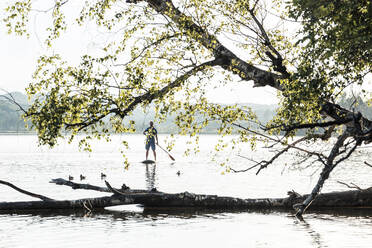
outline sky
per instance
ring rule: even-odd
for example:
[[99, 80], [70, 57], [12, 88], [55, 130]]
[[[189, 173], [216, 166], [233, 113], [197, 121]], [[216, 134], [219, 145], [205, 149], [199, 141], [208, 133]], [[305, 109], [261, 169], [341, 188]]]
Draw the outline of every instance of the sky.
[[[32, 79], [32, 75], [36, 67], [36, 62], [39, 56], [43, 55], [45, 51], [43, 44], [33, 33], [29, 39], [13, 35], [9, 35], [2, 29], [0, 29], [0, 53], [1, 57], [0, 62], [0, 88], [10, 92], [15, 91], [19, 91], [24, 93], [26, 88]], [[248, 82], [236, 87], [226, 87], [210, 90], [207, 95], [213, 102], [234, 103], [245, 103], [250, 102], [254, 103], [271, 104], [276, 103], [276, 91], [268, 87], [262, 88], [252, 88], [252, 83]], [[85, 52], [89, 53], [93, 49], [89, 40], [90, 36], [87, 33], [84, 40], [77, 40], [73, 33], [69, 33], [58, 45], [58, 49], [62, 51], [64, 56], [69, 57], [70, 60], [79, 60], [78, 54]], [[81, 33], [76, 36], [81, 37]]]
[[[59, 39], [55, 43], [54, 51], [47, 51], [46, 46], [44, 43], [45, 35], [45, 24], [49, 21], [46, 15], [42, 13], [36, 15], [36, 17], [31, 19], [30, 37], [20, 36], [12, 34], [7, 34], [4, 24], [0, 21], [0, 76], [0, 87], [8, 91], [16, 91], [25, 92], [25, 89], [29, 84], [36, 66], [38, 57], [47, 53], [53, 52], [62, 53], [64, 57], [68, 58], [69, 62], [78, 62], [81, 54], [90, 52], [94, 43], [94, 39], [82, 28], [72, 27], [71, 32], [63, 34], [63, 39]], [[4, 16], [3, 11], [7, 3], [4, 1], [0, 1], [0, 20], [2, 20]]]
[[36, 43], [26, 39], [9, 36], [3, 32], [1, 32], [0, 37], [0, 53], [1, 57], [0, 62], [0, 88], [10, 91], [23, 91], [32, 74], [34, 68], [34, 64], [39, 54], [37, 45]]
[[[16, 91], [24, 92], [32, 78], [32, 74], [36, 67], [36, 62], [38, 57], [46, 53], [45, 45], [43, 42], [43, 24], [47, 22], [45, 15], [41, 14], [31, 20], [31, 34], [30, 38], [16, 36], [7, 34], [4, 26], [0, 21], [0, 53], [1, 57], [0, 62], [0, 88], [9, 92]], [[229, 103], [244, 103], [275, 104], [278, 102], [276, 90], [269, 87], [256, 88], [252, 88], [253, 82], [244, 82], [242, 83], [236, 83], [232, 86], [228, 86], [212, 89], [208, 93], [209, 99], [214, 102]], [[101, 38], [97, 32], [92, 32], [92, 29], [88, 27], [79, 27], [76, 25], [67, 33], [63, 34], [63, 38], [56, 41], [54, 48], [56, 52], [61, 54], [71, 62], [78, 62], [81, 54], [93, 54], [97, 52]], [[7, 1], [0, 1], [0, 9], [4, 9]], [[0, 19], [3, 19], [3, 11], [0, 11]], [[369, 83], [368, 90], [372, 90], [371, 83]], [[74, 8], [71, 8], [71, 15], [73, 15]], [[71, 3], [76, 4], [81, 1]], [[367, 80], [372, 81], [371, 77]]]
[[[30, 20], [32, 26], [29, 38], [17, 36], [13, 34], [9, 35], [6, 31], [4, 26], [0, 21], [0, 53], [1, 57], [0, 62], [0, 88], [9, 92], [18, 91], [25, 93], [25, 89], [31, 81], [33, 73], [36, 67], [36, 62], [38, 57], [46, 53], [46, 49], [43, 40], [43, 23], [47, 22], [43, 14], [38, 14], [36, 18]], [[212, 102], [231, 103], [249, 103], [273, 104], [277, 103], [276, 91], [269, 87], [259, 88], [252, 88], [253, 82], [244, 82], [244, 84], [240, 83], [236, 86], [213, 89], [208, 91], [208, 97]], [[61, 54], [70, 61], [78, 62], [81, 55], [95, 53], [98, 47], [95, 43], [98, 39], [96, 33], [91, 32], [88, 27], [82, 28], [77, 26], [67, 33], [63, 34], [63, 38], [58, 40], [54, 47], [55, 51]], [[0, 9], [4, 9], [6, 5], [6, 1], [0, 1]], [[3, 19], [3, 13], [0, 13], [0, 19]]]

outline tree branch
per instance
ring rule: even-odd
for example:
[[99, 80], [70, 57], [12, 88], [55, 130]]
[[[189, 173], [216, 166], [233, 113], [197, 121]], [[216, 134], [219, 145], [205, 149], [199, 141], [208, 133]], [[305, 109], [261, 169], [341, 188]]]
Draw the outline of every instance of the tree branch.
[[[322, 158], [325, 158], [325, 156], [321, 154], [311, 152], [306, 150], [299, 147], [289, 145], [285, 142], [279, 139], [276, 139], [272, 137], [258, 132], [247, 128], [239, 124], [233, 123], [232, 124], [232, 125], [243, 129], [249, 132], [263, 137], [267, 139], [281, 144], [284, 145], [290, 146], [290, 148], [293, 148], [299, 150], [299, 151], [314, 155], [319, 156]], [[305, 138], [308, 138], [306, 139], [317, 138], [321, 138], [324, 136], [322, 135], [313, 135]]]
[[230, 50], [220, 43], [217, 38], [192, 21], [191, 18], [180, 12], [173, 4], [172, 0], [165, 0], [161, 1], [157, 0], [126, 0], [127, 3], [147, 2], [154, 10], [168, 17], [181, 29], [191, 33], [193, 38], [206, 48], [211, 51], [217, 60], [220, 61], [220, 66], [226, 70], [239, 75], [244, 80], [252, 80], [255, 87], [261, 87], [269, 85], [277, 89], [282, 90], [279, 80], [280, 76], [276, 74], [263, 70], [248, 63], [242, 60]]
[[[285, 72], [284, 77], [255, 67], [242, 60], [231, 51], [220, 43], [218, 39], [192, 21], [192, 19], [179, 11], [173, 4], [172, 0], [165, 0], [161, 1], [157, 0], [125, 0], [129, 3], [147, 2], [155, 11], [168, 17], [181, 29], [196, 35], [190, 35], [192, 37], [206, 48], [212, 51], [220, 66], [224, 69], [239, 75], [244, 80], [253, 80], [254, 84], [254, 87], [260, 87], [268, 85], [283, 92], [283, 88], [280, 84], [280, 79], [284, 78], [288, 78]], [[337, 121], [343, 121], [349, 118], [353, 118], [354, 114], [336, 104], [326, 101], [322, 108], [321, 112], [327, 115]], [[360, 121], [364, 125], [360, 125], [366, 130], [371, 131], [362, 135], [365, 142], [372, 142], [372, 122], [367, 119], [362, 117]], [[256, 20], [256, 24], [263, 30], [260, 32], [268, 37], [265, 30], [258, 20]]]
[[[17, 102], [14, 97], [11, 93], [3, 89], [0, 89], [1, 90], [7, 93], [7, 95], [0, 95], [0, 97], [2, 97], [9, 101], [11, 103], [15, 104], [19, 109], [20, 110], [24, 113], [26, 114], [27, 112], [22, 106], [22, 105]], [[9, 96], [9, 97], [7, 96], [8, 94]]]
[[290, 76], [289, 72], [288, 72], [286, 67], [283, 64], [283, 58], [281, 55], [275, 48], [272, 44], [270, 39], [266, 31], [263, 26], [263, 25], [257, 18], [254, 12], [254, 10], [258, 2], [258, 0], [255, 4], [255, 6], [251, 9], [249, 11], [255, 23], [259, 29], [263, 38], [264, 38], [264, 45], [270, 49], [271, 51], [275, 53], [276, 57], [271, 54], [271, 52], [267, 51], [266, 54], [270, 59], [272, 62], [274, 66], [275, 71], [280, 72], [283, 76], [285, 78], [289, 78]]
[[285, 125], [285, 124], [276, 126], [272, 126], [263, 129], [266, 131], [279, 128], [280, 128], [280, 130], [288, 132], [293, 130], [304, 129], [310, 129], [318, 127], [329, 127], [331, 126], [345, 124], [350, 122], [354, 120], [353, 118], [346, 118], [340, 120], [332, 121], [317, 123], [311, 123], [299, 124]]
[[352, 188], [360, 190], [364, 190], [360, 188], [360, 187], [353, 183], [352, 182], [350, 186], [349, 184], [339, 181], [336, 181], [339, 183], [348, 187], [348, 188]]
[[148, 192], [148, 190], [130, 189], [127, 185], [123, 184], [120, 189], [116, 188], [109, 187], [107, 186], [111, 184], [105, 183], [107, 187], [102, 187], [94, 185], [88, 184], [83, 184], [77, 183], [60, 178], [56, 178], [58, 179], [52, 179], [49, 183], [54, 183], [58, 185], [62, 185], [70, 187], [73, 189], [77, 189], [92, 190], [100, 192], [115, 193], [113, 192], [128, 193], [144, 193]]
[[103, 114], [97, 117], [87, 119], [86, 121], [73, 123], [63, 123], [67, 128], [78, 127], [78, 132], [96, 123], [111, 114], [114, 114], [120, 116], [120, 118], [124, 118], [129, 113], [135, 109], [135, 107], [144, 102], [151, 103], [155, 99], [159, 99], [163, 97], [173, 89], [181, 86], [183, 82], [185, 82], [188, 78], [205, 69], [209, 67], [218, 65], [218, 60], [213, 60], [201, 64], [196, 66], [187, 72], [177, 78], [172, 82], [166, 86], [161, 89], [154, 92], [149, 91], [142, 95], [133, 98], [131, 102], [124, 108], [126, 109], [121, 109], [117, 107], [111, 109], [105, 114]]
[[342, 146], [344, 142], [350, 135], [348, 131], [349, 130], [345, 130], [342, 135], [339, 136], [328, 157], [327, 160], [326, 164], [323, 169], [321, 173], [317, 183], [311, 192], [302, 203], [296, 204], [292, 207], [297, 210], [296, 215], [297, 216], [302, 217], [302, 215], [314, 200], [319, 193], [324, 184], [324, 183], [328, 178], [330, 174], [335, 167], [334, 161], [339, 152], [340, 147]]
[[33, 197], [38, 198], [44, 201], [54, 201], [53, 199], [49, 198], [48, 197], [33, 193], [30, 192], [17, 187], [17, 186], [14, 185], [8, 182], [1, 180], [0, 179], [0, 184], [6, 185], [14, 189], [19, 192], [27, 195]]
[[63, 185], [71, 187], [73, 189], [81, 189], [92, 190], [102, 192], [112, 192], [108, 189], [103, 187], [93, 186], [95, 185], [85, 184], [75, 183], [71, 181], [67, 181], [67, 180], [60, 178], [56, 178], [58, 179], [53, 179], [49, 182], [52, 183], [54, 183], [58, 185]]
[[[260, 173], [259, 172], [263, 169], [268, 167], [267, 166], [273, 163], [279, 157], [290, 149], [296, 149], [306, 153], [311, 156], [317, 156], [319, 161], [325, 164], [324, 160], [322, 159], [324, 158], [323, 154], [305, 150], [305, 149], [297, 147], [296, 145], [300, 143], [309, 139], [309, 137], [303, 137], [299, 139], [290, 144], [287, 144], [287, 146], [283, 149], [275, 154], [270, 160], [263, 160], [259, 162], [254, 161], [256, 164], [246, 169], [240, 170], [236, 170], [232, 168], [229, 168], [234, 172], [238, 173], [243, 172], [245, 172], [254, 168], [258, 166], [260, 166], [260, 167], [256, 173], [256, 175]], [[283, 146], [285, 144], [284, 142], [280, 140], [276, 140], [276, 142], [280, 142]], [[240, 157], [247, 158], [245, 157], [239, 155]]]
[[364, 164], [366, 164], [368, 166], [372, 167], [372, 165], [365, 161], [364, 160]]
[[129, 61], [123, 64], [116, 64], [113, 66], [125, 66], [129, 64], [137, 59], [148, 49], [153, 46], [159, 45], [161, 43], [166, 40], [168, 40], [178, 36], [182, 34], [180, 33], [176, 33], [176, 34], [164, 36], [157, 40], [149, 44], [142, 49], [139, 54], [138, 54]]
[[123, 110], [119, 110], [118, 113], [119, 114], [121, 118], [123, 118], [130, 112], [140, 103], [145, 102], [145, 101], [150, 103], [150, 102], [156, 98], [158, 98], [158, 99], [163, 97], [173, 89], [181, 86], [181, 84], [187, 80], [190, 77], [198, 72], [199, 72], [209, 67], [218, 65], [218, 61], [216, 60], [212, 60], [199, 65], [195, 67], [176, 79], [174, 81], [163, 88], [157, 91], [152, 93], [148, 92], [145, 94], [135, 97], [131, 103]]

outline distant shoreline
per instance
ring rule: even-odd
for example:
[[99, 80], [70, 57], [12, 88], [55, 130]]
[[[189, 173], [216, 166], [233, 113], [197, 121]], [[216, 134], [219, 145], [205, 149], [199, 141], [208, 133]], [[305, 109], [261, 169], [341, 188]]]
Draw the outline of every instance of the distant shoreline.
[[[37, 135], [37, 133], [35, 132], [29, 131], [31, 132], [25, 132], [19, 131], [21, 132], [13, 131], [0, 131], [0, 135]], [[133, 133], [108, 133], [111, 135], [123, 135], [121, 134], [130, 135], [135, 135], [139, 134], [142, 135], [142, 132], [137, 132]], [[208, 135], [218, 135], [218, 133], [216, 131], [215, 133], [211, 132], [204, 132], [206, 133], [201, 133], [199, 134]], [[180, 135], [177, 133], [170, 133], [160, 132], [157, 134], [164, 134], [169, 135], [173, 134], [176, 135]], [[86, 135], [88, 134], [82, 133], [78, 135]], [[67, 133], [66, 135], [68, 135]]]
[[0, 135], [12, 135], [16, 134], [29, 135], [35, 135], [38, 133], [31, 131], [0, 131]]

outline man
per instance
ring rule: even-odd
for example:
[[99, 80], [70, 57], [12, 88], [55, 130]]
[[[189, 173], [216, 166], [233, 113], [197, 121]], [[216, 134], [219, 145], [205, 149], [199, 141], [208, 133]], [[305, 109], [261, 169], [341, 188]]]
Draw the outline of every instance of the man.
[[156, 161], [155, 141], [155, 137], [156, 139], [156, 144], [158, 144], [158, 142], [157, 131], [153, 125], [153, 121], [150, 121], [150, 127], [147, 128], [143, 133], [145, 136], [146, 134], [146, 142], [145, 146], [146, 152], [146, 160], [148, 159], [148, 155], [150, 147], [151, 147], [152, 150], [154, 155], [154, 160]]

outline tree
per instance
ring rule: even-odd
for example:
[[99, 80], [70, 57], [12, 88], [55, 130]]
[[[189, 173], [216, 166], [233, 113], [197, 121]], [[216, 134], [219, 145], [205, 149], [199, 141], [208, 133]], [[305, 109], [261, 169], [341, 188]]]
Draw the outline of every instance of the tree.
[[[245, 199], [230, 197], [223, 197], [215, 195], [200, 195], [187, 192], [172, 194], [158, 191], [154, 188], [147, 190], [131, 189], [123, 183], [122, 188], [114, 188], [105, 180], [106, 187], [101, 187], [93, 185], [76, 183], [59, 178], [50, 180], [50, 183], [69, 186], [73, 189], [82, 189], [110, 193], [114, 193], [110, 196], [106, 196], [73, 200], [57, 200], [41, 195], [30, 192], [20, 188], [8, 182], [0, 180], [0, 184], [8, 186], [23, 194], [40, 199], [42, 201], [8, 202], [0, 202], [0, 212], [32, 211], [45, 209], [86, 210], [90, 213], [91, 211], [111, 206], [134, 204], [140, 204], [145, 208], [166, 208], [166, 209], [178, 207], [205, 210], [229, 211], [236, 210], [252, 210], [257, 209], [264, 210], [284, 210], [289, 208], [293, 205], [303, 201], [307, 196], [302, 196], [293, 191], [288, 192], [289, 197], [283, 198], [269, 198]], [[359, 207], [364, 208], [370, 208], [372, 204], [371, 196], [372, 188], [364, 189], [359, 189], [340, 192], [333, 192], [319, 195], [311, 206], [312, 210], [320, 210], [326, 208], [338, 208], [342, 207], [349, 208]]]
[[[300, 158], [303, 163], [316, 163], [324, 168], [311, 194], [300, 204], [296, 205], [298, 216], [302, 214], [319, 193], [325, 181], [334, 168], [349, 157], [358, 146], [372, 141], [372, 122], [362, 116], [336, 104], [337, 96], [341, 94], [349, 84], [362, 84], [363, 76], [370, 70], [371, 32], [369, 19], [365, 22], [356, 18], [354, 12], [370, 16], [370, 1], [360, 1], [353, 6], [343, 1], [333, 1], [333, 5], [316, 1], [294, 0], [285, 5], [281, 1], [215, 0], [125, 0], [97, 0], [84, 3], [75, 21], [81, 25], [94, 22], [98, 28], [107, 30], [107, 38], [112, 40], [102, 50], [102, 56], [83, 55], [79, 66], [71, 66], [58, 55], [40, 57], [34, 79], [27, 89], [28, 94], [36, 99], [25, 115], [32, 123], [38, 134], [40, 143], [52, 146], [68, 131], [71, 141], [80, 131], [91, 134], [80, 143], [90, 149], [87, 140], [92, 137], [110, 137], [103, 120], [109, 118], [113, 130], [118, 133], [133, 131], [133, 121], [127, 125], [123, 124], [135, 108], [155, 103], [157, 119], [163, 120], [167, 114], [177, 113], [176, 122], [183, 134], [195, 135], [212, 120], [219, 122], [219, 134], [224, 135], [237, 131], [239, 135], [233, 142], [255, 142], [258, 138], [274, 142], [273, 146], [283, 146], [274, 157], [251, 166], [259, 168], [257, 173], [271, 164], [284, 153], [291, 149], [295, 149], [302, 154]], [[278, 90], [282, 105], [273, 120], [262, 127], [263, 132], [254, 130], [257, 120], [253, 111], [235, 106], [223, 106], [209, 102], [205, 96], [207, 88], [219, 81], [218, 85], [233, 84], [237, 80], [252, 82], [254, 87], [271, 87]], [[21, 34], [27, 34], [29, 18], [34, 11], [49, 13], [52, 20], [45, 43], [50, 46], [70, 25], [65, 12], [67, 7], [72, 1], [53, 0], [53, 7], [40, 9], [30, 0], [14, 1], [7, 10], [9, 15], [4, 19], [9, 31]], [[294, 38], [286, 34], [265, 19], [269, 15], [277, 21], [288, 16], [299, 19], [303, 31]], [[306, 142], [325, 141], [333, 143], [332, 149], [323, 153], [313, 148], [305, 149], [300, 145]], [[362, 46], [355, 46], [349, 39], [363, 31]], [[296, 131], [306, 129], [306, 135], [290, 143]], [[337, 13], [336, 6], [351, 15], [351, 19], [343, 20], [343, 15]], [[194, 118], [195, 113], [204, 116], [202, 120]], [[342, 42], [334, 44], [335, 34]], [[361, 31], [354, 31], [353, 27], [360, 25]], [[284, 137], [273, 136], [284, 132]], [[352, 28], [353, 34], [347, 37]], [[343, 29], [344, 24], [350, 25]]]
[[[306, 47], [309, 56], [320, 61], [327, 62], [335, 62], [344, 69], [348, 69], [341, 74], [345, 75], [353, 71], [356, 72], [370, 71], [372, 61], [371, 48], [371, 40], [370, 35], [372, 31], [372, 19], [371, 15], [372, 3], [368, 0], [334, 1], [293, 0], [289, 13], [291, 17], [302, 20], [303, 24], [302, 28], [305, 33], [303, 40], [301, 42], [308, 40]], [[358, 79], [361, 84], [361, 77], [364, 74], [357, 74], [354, 80]]]

